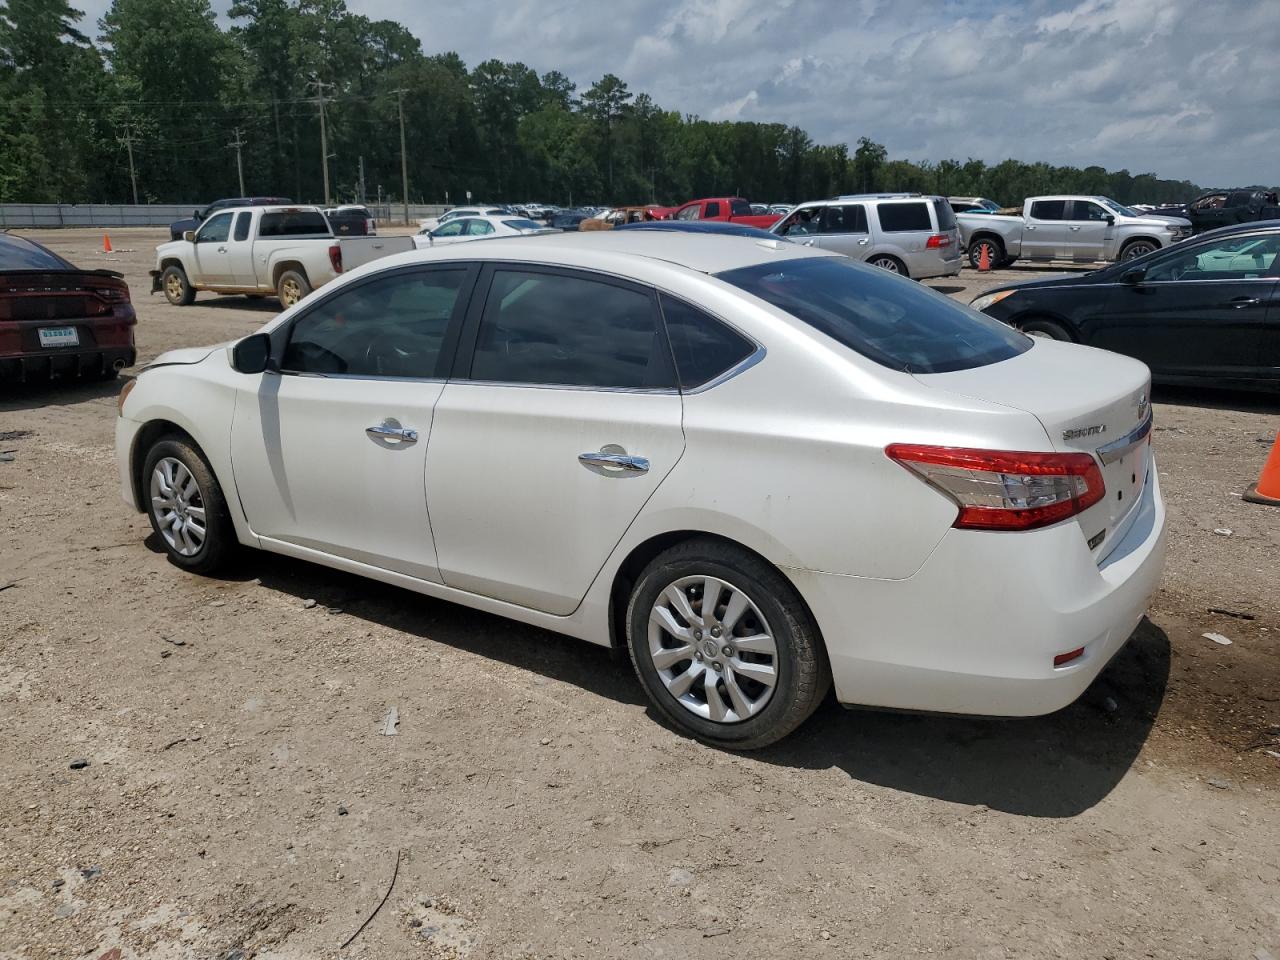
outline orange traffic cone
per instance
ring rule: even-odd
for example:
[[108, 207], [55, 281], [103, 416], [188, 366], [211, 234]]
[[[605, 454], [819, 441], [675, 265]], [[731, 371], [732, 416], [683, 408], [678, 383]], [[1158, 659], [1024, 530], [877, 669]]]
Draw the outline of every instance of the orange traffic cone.
[[103, 248], [103, 253], [111, 253], [113, 250], [110, 239], [108, 234], [104, 233]]
[[1263, 467], [1260, 478], [1257, 483], [1251, 486], [1242, 497], [1246, 501], [1265, 505], [1280, 506], [1280, 435], [1278, 435], [1267, 460]]
[[980, 247], [978, 272], [989, 272], [991, 269], [990, 252], [990, 244], [983, 242]]

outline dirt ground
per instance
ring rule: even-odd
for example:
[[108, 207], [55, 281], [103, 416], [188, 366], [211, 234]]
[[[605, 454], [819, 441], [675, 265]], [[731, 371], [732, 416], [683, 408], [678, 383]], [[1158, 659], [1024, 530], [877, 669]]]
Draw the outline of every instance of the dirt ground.
[[[848, 712], [829, 702], [795, 737], [756, 755], [717, 753], [668, 730], [649, 712], [629, 667], [596, 647], [290, 559], [251, 554], [229, 579], [190, 577], [165, 562], [145, 521], [120, 502], [111, 447], [117, 385], [59, 386], [0, 392], [0, 507], [0, 958], [536, 958], [692, 957], [1257, 958], [1280, 958], [1280, 510], [1242, 503], [1280, 426], [1280, 401], [1202, 391], [1157, 391], [1155, 443], [1169, 509], [1172, 548], [1162, 589], [1130, 644], [1078, 703], [1049, 717], [1021, 721]], [[77, 263], [123, 270], [138, 304], [140, 362], [171, 348], [237, 338], [275, 315], [275, 304], [206, 296], [182, 310], [146, 292], [157, 230], [111, 230], [115, 254], [101, 254], [99, 231], [65, 230], [32, 234]], [[964, 300], [1019, 270], [980, 277], [970, 272], [933, 285]], [[399, 711], [398, 736], [381, 735], [389, 707]], [[348, 947], [340, 949], [386, 896], [385, 904]]]

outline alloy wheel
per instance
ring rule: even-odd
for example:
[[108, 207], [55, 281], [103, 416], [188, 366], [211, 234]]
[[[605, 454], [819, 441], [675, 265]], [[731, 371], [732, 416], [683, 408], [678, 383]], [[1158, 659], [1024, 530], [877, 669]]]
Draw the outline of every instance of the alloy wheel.
[[1126, 248], [1123, 259], [1126, 260], [1131, 260], [1151, 252], [1156, 249], [1152, 244], [1142, 242], [1132, 244]]
[[682, 707], [698, 717], [721, 723], [736, 723], [756, 715], [769, 703], [777, 684], [779, 657], [774, 634], [757, 605], [741, 590], [726, 581], [710, 576], [691, 576], [674, 581], [659, 594], [650, 612], [647, 643], [654, 668], [669, 693]]
[[301, 297], [301, 290], [300, 286], [296, 280], [292, 278], [287, 278], [283, 283], [280, 298], [283, 305], [289, 307], [297, 303]]
[[165, 457], [156, 463], [150, 482], [151, 508], [159, 530], [171, 549], [183, 557], [194, 557], [203, 547], [207, 536], [205, 501], [197, 481], [185, 464], [173, 457]]
[[894, 273], [899, 273], [901, 272], [897, 262], [894, 259], [887, 258], [877, 258], [871, 261], [871, 265], [887, 270]]
[[175, 301], [181, 298], [183, 294], [183, 286], [181, 278], [176, 273], [170, 273], [165, 279], [165, 288], [166, 294], [171, 301]]

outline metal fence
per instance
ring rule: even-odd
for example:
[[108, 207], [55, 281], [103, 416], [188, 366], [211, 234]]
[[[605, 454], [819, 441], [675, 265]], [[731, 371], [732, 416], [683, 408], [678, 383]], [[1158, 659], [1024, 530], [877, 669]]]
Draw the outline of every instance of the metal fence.
[[[181, 204], [118, 205], [110, 204], [9, 204], [0, 204], [0, 228], [117, 227], [144, 226], [165, 226], [179, 219], [189, 218], [194, 210], [202, 208], [202, 204], [193, 203]], [[402, 223], [404, 207], [398, 204], [369, 204], [369, 209], [381, 223]], [[421, 219], [438, 216], [449, 208], [444, 205], [411, 204], [409, 208], [410, 222], [415, 223]]]

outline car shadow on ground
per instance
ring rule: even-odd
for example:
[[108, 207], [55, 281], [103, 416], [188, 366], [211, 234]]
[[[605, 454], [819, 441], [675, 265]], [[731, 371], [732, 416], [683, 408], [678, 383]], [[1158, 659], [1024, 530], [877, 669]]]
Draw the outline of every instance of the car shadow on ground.
[[129, 374], [125, 374], [115, 380], [79, 380], [63, 379], [39, 382], [0, 384], [0, 413], [32, 410], [53, 406], [64, 406], [118, 396]]
[[[1158, 403], [1212, 409], [1254, 412], [1264, 414], [1280, 414], [1280, 392], [1233, 390], [1223, 390], [1193, 386], [1178, 386], [1155, 384], [1152, 388], [1152, 401]], [[1156, 424], [1158, 429], [1160, 421], [1157, 414]]]
[[280, 313], [283, 309], [277, 299], [264, 297], [255, 299], [240, 295], [214, 295], [205, 297], [199, 297], [194, 301], [194, 305], [204, 308], [208, 308], [255, 312], [273, 315]]
[[[1145, 618], [1129, 642], [1077, 703], [1049, 716], [1033, 718], [980, 718], [843, 709], [831, 697], [798, 732], [770, 748], [750, 754], [756, 761], [793, 768], [843, 771], [849, 778], [927, 797], [1036, 817], [1071, 817], [1091, 808], [1110, 793], [1136, 760], [1162, 704], [1170, 670], [1170, 643], [1164, 631]], [[263, 586], [366, 621], [492, 659], [630, 705], [648, 704], [625, 656], [591, 644], [352, 575], [281, 556], [249, 551], [231, 579], [242, 582], [257, 578]], [[162, 549], [154, 533], [146, 543], [154, 552]], [[652, 708], [647, 709], [651, 720], [665, 723]]]

